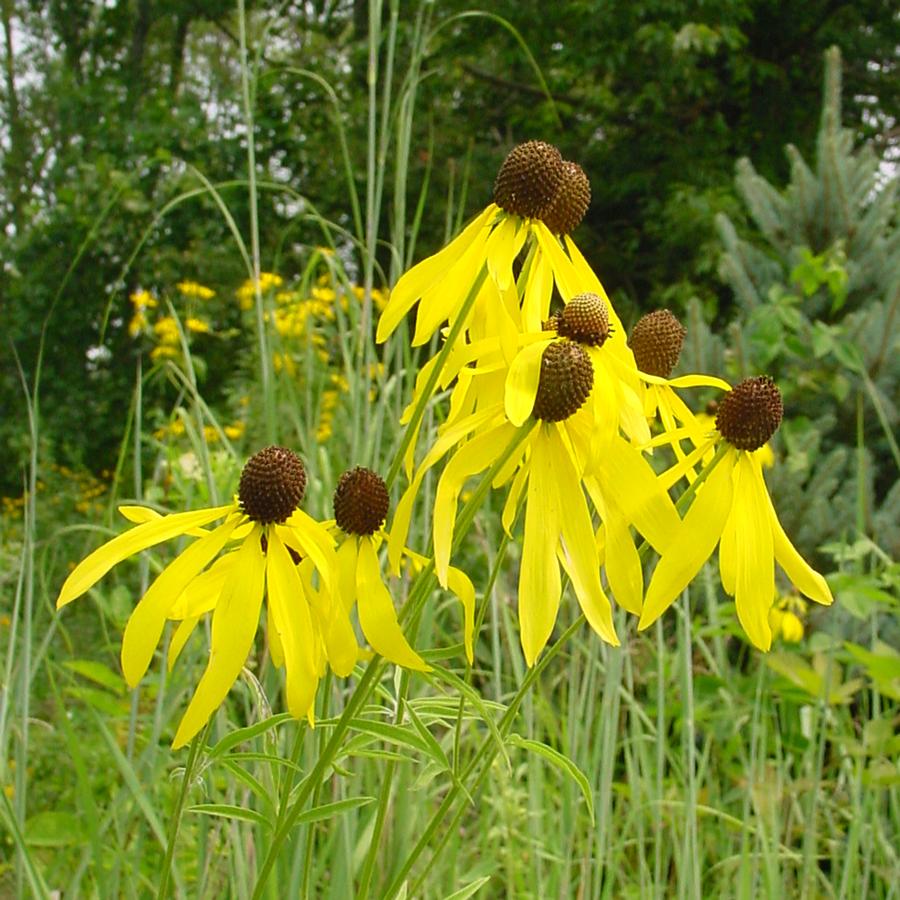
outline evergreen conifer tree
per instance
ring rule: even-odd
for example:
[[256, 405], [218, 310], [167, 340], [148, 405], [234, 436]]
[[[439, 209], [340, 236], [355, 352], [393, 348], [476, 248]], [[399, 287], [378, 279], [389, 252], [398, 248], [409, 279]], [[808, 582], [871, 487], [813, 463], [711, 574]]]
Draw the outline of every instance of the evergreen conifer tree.
[[[786, 464], [776, 468], [772, 481], [787, 528], [809, 552], [827, 540], [865, 532], [895, 557], [900, 551], [900, 456], [896, 438], [900, 377], [900, 230], [897, 213], [897, 178], [868, 146], [854, 146], [853, 134], [841, 126], [841, 56], [836, 47], [826, 52], [824, 98], [814, 166], [809, 166], [794, 146], [786, 146], [791, 168], [790, 181], [782, 191], [758, 174], [747, 158], [737, 162], [736, 186], [749, 214], [744, 228], [722, 214], [716, 220], [724, 248], [718, 273], [734, 293], [738, 312], [726, 356], [733, 378], [765, 373], [774, 377], [784, 392], [788, 418], [782, 430]], [[791, 407], [804, 413], [790, 418]]]

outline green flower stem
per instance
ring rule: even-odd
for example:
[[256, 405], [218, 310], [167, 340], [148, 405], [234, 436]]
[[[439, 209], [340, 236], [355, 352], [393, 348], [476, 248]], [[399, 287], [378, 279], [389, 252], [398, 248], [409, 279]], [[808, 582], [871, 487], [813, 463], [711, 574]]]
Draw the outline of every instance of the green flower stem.
[[[357, 900], [364, 900], [368, 897], [372, 878], [380, 844], [386, 815], [390, 800], [396, 761], [392, 758], [387, 763], [382, 781], [375, 821], [369, 848], [365, 859], [356, 894]], [[398, 725], [402, 723], [405, 705], [410, 684], [410, 672], [404, 669], [401, 678], [393, 724]]]
[[424, 386], [385, 480], [389, 489], [400, 471], [406, 453], [417, 432], [424, 414], [453, 346], [463, 327], [487, 275], [487, 264], [484, 262], [450, 329], [436, 360], [438, 360]]
[[352, 719], [363, 706], [378, 680], [383, 663], [381, 657], [375, 656], [369, 663], [343, 711], [326, 745], [309, 774], [298, 790], [297, 796], [293, 804], [283, 817], [274, 834], [271, 843], [260, 867], [258, 878], [252, 896], [253, 900], [259, 900], [263, 894], [266, 882], [281, 848], [295, 825], [297, 819], [304, 810], [305, 803], [337, 755], [340, 745]]
[[186, 800], [199, 756], [201, 748], [205, 747], [208, 734], [211, 726], [209, 721], [202, 732], [194, 737], [191, 742], [186, 763], [183, 771], [179, 793], [169, 823], [166, 852], [157, 893], [157, 900], [164, 900], [167, 894], [170, 874], [172, 867], [177, 836]]
[[[420, 890], [423, 882], [445, 843], [455, 831], [455, 826], [466, 810], [464, 805], [460, 807], [440, 836], [435, 835], [457, 799], [465, 783], [480, 764], [481, 769], [469, 794], [474, 794], [483, 782], [499, 750], [495, 741], [485, 740], [458, 779], [452, 784], [439, 807], [432, 816], [418, 841], [389, 886], [383, 893], [383, 897], [394, 897], [422, 852], [435, 840], [434, 851], [430, 861], [409, 890], [409, 896], [421, 896]], [[519, 688], [496, 728], [504, 738], [509, 732], [528, 691], [572, 635], [582, 627], [586, 620], [582, 614], [571, 624], [538, 662], [526, 674]]]
[[[252, 900], [259, 900], [278, 854], [310, 796], [337, 755], [350, 722], [364, 705], [377, 685], [384, 660], [376, 655], [369, 663], [334, 728], [315, 765], [300, 788], [291, 808], [279, 817], [271, 843], [261, 865]], [[452, 546], [456, 549], [470, 526], [495, 476], [528, 433], [534, 423], [527, 423], [518, 429], [505, 449], [485, 473], [458, 518]], [[433, 558], [418, 574], [398, 618], [402, 622], [413, 619], [433, 588], [434, 565]], [[390, 789], [390, 778], [384, 778], [379, 805], [386, 804]], [[379, 844], [381, 828], [377, 828], [372, 837], [373, 846]], [[403, 451], [401, 446], [397, 459], [401, 458]], [[383, 828], [384, 817], [380, 823]]]

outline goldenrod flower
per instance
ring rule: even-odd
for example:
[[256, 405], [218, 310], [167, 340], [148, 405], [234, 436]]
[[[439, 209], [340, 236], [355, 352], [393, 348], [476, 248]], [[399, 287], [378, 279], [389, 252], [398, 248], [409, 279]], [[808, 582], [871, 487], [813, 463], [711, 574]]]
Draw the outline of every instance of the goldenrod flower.
[[760, 451], [780, 425], [783, 409], [780, 393], [770, 378], [762, 377], [742, 380], [719, 404], [715, 433], [679, 465], [693, 464], [718, 444], [720, 456], [659, 561], [647, 590], [639, 626], [642, 630], [654, 622], [686, 587], [718, 545], [720, 574], [724, 590], [735, 597], [738, 619], [754, 646], [768, 651], [773, 636], [768, 617], [774, 594], [774, 563], [776, 559], [798, 591], [814, 601], [827, 605], [834, 601], [825, 579], [805, 562], [785, 534], [773, 506], [762, 475]]
[[197, 282], [189, 280], [184, 280], [176, 284], [176, 287], [183, 296], [205, 300], [210, 299], [215, 296], [215, 291]]
[[[356, 605], [362, 632], [374, 650], [388, 660], [411, 669], [426, 671], [430, 668], [409, 644], [400, 627], [390, 594], [383, 581], [378, 556], [378, 547], [388, 537], [383, 527], [389, 505], [389, 496], [384, 481], [374, 472], [364, 467], [356, 467], [341, 476], [334, 495], [334, 523], [328, 523], [337, 539], [338, 581], [338, 594], [347, 613]], [[467, 576], [456, 569], [449, 577], [450, 586], [465, 605], [465, 644], [468, 657], [472, 661], [472, 633], [474, 621], [474, 588]]]
[[[135, 687], [147, 670], [168, 618], [196, 619], [202, 612], [213, 609], [210, 659], [176, 733], [173, 746], [180, 747], [197, 734], [224, 699], [241, 670], [253, 644], [264, 594], [268, 595], [271, 646], [285, 661], [288, 708], [294, 716], [311, 716], [320, 670], [322, 636], [296, 565], [296, 559], [309, 557], [328, 593], [335, 587], [337, 562], [333, 541], [324, 528], [299, 509], [306, 485], [306, 474], [300, 458], [285, 448], [269, 447], [252, 456], [244, 468], [234, 502], [213, 508], [161, 516], [143, 507], [124, 508], [126, 516], [140, 524], [95, 550], [73, 570], [62, 587], [56, 606], [61, 608], [87, 591], [117, 563], [158, 543], [183, 535], [198, 537], [158, 575], [132, 612], [124, 632], [121, 659], [128, 686]], [[216, 561], [217, 556], [230, 544], [238, 545]], [[209, 532], [203, 527], [221, 519], [221, 523]]]
[[210, 325], [205, 321], [196, 317], [188, 317], [185, 321], [185, 325], [188, 330], [193, 333], [210, 333]]

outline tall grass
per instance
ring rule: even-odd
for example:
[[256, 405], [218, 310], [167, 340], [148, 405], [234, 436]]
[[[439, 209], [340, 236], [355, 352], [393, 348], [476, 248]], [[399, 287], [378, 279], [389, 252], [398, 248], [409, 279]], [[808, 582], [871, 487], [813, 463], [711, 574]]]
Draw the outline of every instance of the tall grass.
[[[871, 614], [865, 664], [826, 629], [813, 632], [798, 650], [779, 649], [770, 660], [748, 649], [711, 576], [696, 582], [664, 624], [643, 635], [621, 619], [622, 648], [602, 644], [565, 601], [555, 641], [530, 671], [521, 658], [514, 606], [517, 546], [503, 535], [492, 499], [482, 505], [458, 554], [479, 588], [479, 629], [474, 665], [464, 664], [459, 611], [436, 591], [429, 570], [403, 582], [397, 598], [410, 636], [434, 667], [427, 676], [402, 672], [374, 658], [346, 681], [327, 678], [320, 693], [315, 730], [283, 714], [279, 678], [261, 648], [209, 729], [186, 751], [172, 753], [167, 744], [205, 658], [207, 634], [191, 642], [170, 674], [162, 657], [137, 691], [127, 693], [116, 660], [122, 625], [135, 599], [170, 556], [153, 550], [60, 616], [52, 608], [66, 566], [118, 525], [112, 512], [119, 500], [143, 500], [173, 506], [198, 505], [231, 495], [242, 457], [256, 448], [229, 442], [221, 412], [206, 404], [198, 385], [190, 341], [181, 329], [181, 360], [163, 369], [178, 393], [170, 414], [184, 424], [184, 436], [158, 442], [154, 470], [145, 472], [148, 372], [139, 365], [121, 469], [135, 474], [128, 489], [117, 476], [105, 518], [62, 520], [36, 487], [51, 462], [40, 457], [39, 384], [26, 385], [32, 453], [22, 516], [5, 515], [2, 585], [11, 598], [0, 714], [0, 818], [8, 835], [3, 884], [20, 896], [65, 896], [404, 897], [897, 897], [900, 792], [895, 729], [900, 698], [896, 657], [878, 641], [883, 626], [896, 631], [897, 605], [883, 599]], [[399, 2], [369, 4], [368, 113], [365, 198], [358, 198], [339, 102], [327, 83], [302, 69], [260, 70], [265, 27], [239, 7], [242, 91], [248, 138], [248, 178], [215, 185], [197, 172], [197, 188], [179, 194], [157, 215], [204, 197], [225, 217], [254, 289], [255, 356], [240, 385], [254, 400], [250, 435], [301, 448], [311, 474], [309, 512], [327, 517], [330, 491], [341, 469], [363, 462], [399, 476], [404, 431], [396, 424], [416, 374], [405, 333], [381, 350], [372, 343], [373, 291], [414, 259], [417, 226], [427, 197], [427, 179], [411, 213], [406, 206], [416, 96], [437, 12], [423, 3], [401, 49]], [[253, 109], [256, 92], [274, 77], [314, 78], [328, 96], [345, 169], [354, 230], [308, 216], [334, 254], [325, 259], [334, 285], [363, 287], [362, 303], [337, 310], [338, 370], [347, 383], [331, 441], [321, 444], [316, 431], [332, 366], [303, 344], [303, 378], [275, 369], [272, 353], [293, 349], [271, 326], [275, 299], [263, 289], [257, 196], [276, 187], [260, 179], [254, 157]], [[896, 565], [873, 549], [842, 560], [844, 583], [873, 590], [899, 578]], [[227, 205], [231, 190], [250, 191], [250, 233], [243, 234]], [[427, 501], [411, 531], [412, 546], [425, 550], [429, 533]], [[465, 217], [464, 185], [447, 205], [448, 233]], [[312, 255], [297, 282], [308, 290], [321, 258]], [[391, 208], [391, 233], [378, 232], [385, 205]], [[431, 428], [440, 408], [423, 409], [423, 429]], [[383, 244], [392, 250], [386, 273], [377, 264]], [[200, 469], [188, 473], [180, 462], [188, 453]], [[367, 374], [380, 359], [385, 373]], [[219, 435], [212, 447], [205, 426]]]

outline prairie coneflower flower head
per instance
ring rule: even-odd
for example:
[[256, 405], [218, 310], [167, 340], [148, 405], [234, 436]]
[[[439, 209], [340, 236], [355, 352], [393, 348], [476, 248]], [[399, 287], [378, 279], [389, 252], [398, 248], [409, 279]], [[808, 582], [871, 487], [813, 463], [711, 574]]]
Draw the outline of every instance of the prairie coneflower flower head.
[[763, 376], [743, 380], [719, 401], [715, 432], [679, 465], [683, 467], [700, 459], [714, 446], [717, 450], [712, 467], [666, 551], [661, 556], [648, 588], [638, 628], [646, 628], [659, 617], [694, 577], [718, 545], [720, 578], [727, 593], [734, 596], [739, 621], [753, 644], [764, 651], [771, 647], [772, 633], [769, 614], [775, 592], [774, 564], [776, 559], [796, 589], [811, 600], [826, 605], [834, 601], [825, 579], [805, 562], [786, 535], [776, 515], [763, 478], [760, 454], [781, 423], [783, 407], [780, 391], [770, 378]]
[[[388, 537], [383, 527], [389, 508], [389, 495], [384, 480], [369, 468], [357, 467], [343, 473], [334, 494], [334, 523], [327, 523], [337, 540], [338, 580], [338, 595], [343, 608], [348, 614], [356, 605], [361, 630], [371, 646], [377, 653], [392, 662], [415, 670], [426, 671], [430, 668], [409, 644], [399, 624], [391, 596], [383, 580], [377, 550]], [[449, 579], [449, 586], [459, 597], [465, 608], [465, 645], [470, 663], [472, 659], [472, 635], [474, 620], [474, 588], [466, 575], [454, 569]], [[420, 564], [425, 561], [417, 556], [413, 562]]]
[[[665, 433], [672, 436], [671, 445], [678, 460], [684, 460], [686, 455], [680, 441], [686, 436], [696, 445], [705, 440], [710, 431], [677, 394], [676, 389], [696, 387], [712, 387], [725, 391], [731, 390], [729, 383], [713, 376], [693, 374], [672, 378], [672, 373], [678, 363], [687, 331], [677, 318], [667, 308], [646, 313], [635, 324], [628, 340], [643, 386], [643, 411], [649, 422], [658, 418]], [[683, 473], [692, 481], [696, 474], [691, 466]]]
[[[156, 578], [132, 612], [123, 635], [121, 662], [127, 683], [134, 688], [148, 669], [168, 618], [184, 621], [173, 639], [175, 656], [201, 615], [213, 610], [209, 661], [174, 737], [173, 747], [181, 747], [197, 734], [224, 700], [249, 655], [258, 625], [263, 598], [267, 596], [270, 647], [274, 659], [285, 665], [287, 705], [292, 715], [312, 717], [315, 693], [326, 655], [323, 611], [312, 606], [297, 563], [307, 559], [329, 597], [336, 584], [337, 561], [333, 541], [323, 526], [299, 509], [306, 487], [306, 473], [300, 457], [284, 447], [270, 446], [253, 455], [242, 470], [238, 494], [230, 504], [190, 512], [161, 515], [146, 507], [122, 507], [124, 515], [139, 524], [94, 551], [71, 572], [60, 592], [56, 607], [64, 606], [87, 591], [117, 563], [149, 547], [180, 536], [196, 537]], [[222, 522], [210, 530], [206, 529], [218, 519]]]

